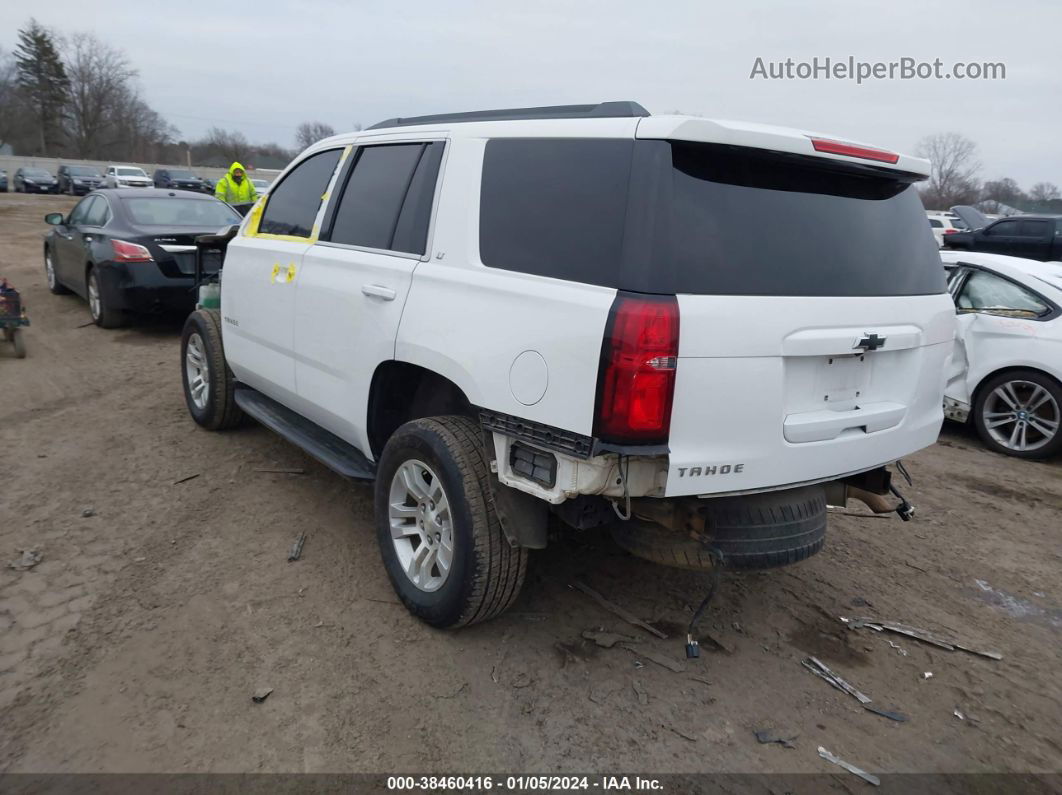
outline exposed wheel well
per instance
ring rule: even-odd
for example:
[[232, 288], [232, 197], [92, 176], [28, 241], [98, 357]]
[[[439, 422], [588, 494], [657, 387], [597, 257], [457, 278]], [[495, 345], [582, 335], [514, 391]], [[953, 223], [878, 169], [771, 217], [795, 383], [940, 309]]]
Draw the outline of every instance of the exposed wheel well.
[[1001, 375], [1012, 372], [1027, 371], [1035, 372], [1062, 389], [1062, 383], [1056, 378], [1049, 373], [1039, 368], [1030, 366], [1010, 366], [996, 370], [985, 375], [978, 384], [971, 395], [970, 410], [971, 411], [969, 421], [973, 422], [974, 410], [984, 387], [991, 380]]
[[402, 424], [418, 418], [443, 415], [462, 415], [477, 419], [477, 415], [467, 397], [459, 387], [447, 378], [420, 366], [398, 361], [388, 361], [379, 365], [373, 377], [368, 405], [367, 429], [373, 458], [378, 460], [388, 439]]

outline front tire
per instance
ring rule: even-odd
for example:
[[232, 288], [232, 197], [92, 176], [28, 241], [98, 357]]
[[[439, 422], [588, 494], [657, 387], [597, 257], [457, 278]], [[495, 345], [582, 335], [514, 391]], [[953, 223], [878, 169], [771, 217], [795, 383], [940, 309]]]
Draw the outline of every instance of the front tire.
[[478, 424], [466, 417], [445, 416], [415, 420], [400, 427], [387, 443], [380, 460], [375, 485], [375, 516], [378, 540], [384, 565], [395, 591], [410, 612], [431, 626], [443, 628], [464, 626], [494, 618], [514, 604], [526, 574], [527, 550], [508, 544], [494, 507], [487, 458]]
[[87, 292], [90, 315], [94, 323], [101, 328], [113, 329], [125, 325], [127, 319], [124, 312], [110, 306], [102, 287], [97, 268], [93, 266], [89, 271], [87, 279]]
[[235, 401], [236, 379], [225, 361], [222, 337], [220, 314], [217, 310], [201, 309], [190, 314], [184, 325], [181, 344], [181, 364], [182, 384], [188, 410], [197, 424], [209, 430], [221, 430], [235, 427], [241, 424], [245, 416]]
[[1054, 455], [1062, 449], [1062, 386], [1046, 375], [1036, 370], [1022, 369], [1003, 373], [988, 380], [978, 391], [974, 406], [974, 424], [984, 444], [995, 452], [1026, 459], [1043, 459]]

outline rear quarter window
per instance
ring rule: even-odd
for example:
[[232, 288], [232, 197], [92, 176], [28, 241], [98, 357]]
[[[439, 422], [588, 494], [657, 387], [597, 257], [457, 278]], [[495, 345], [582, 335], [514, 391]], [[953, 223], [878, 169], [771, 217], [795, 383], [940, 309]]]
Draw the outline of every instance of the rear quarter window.
[[480, 210], [480, 257], [488, 267], [615, 287], [623, 242], [624, 223], [633, 141], [618, 139], [494, 139], [487, 142], [484, 156]]

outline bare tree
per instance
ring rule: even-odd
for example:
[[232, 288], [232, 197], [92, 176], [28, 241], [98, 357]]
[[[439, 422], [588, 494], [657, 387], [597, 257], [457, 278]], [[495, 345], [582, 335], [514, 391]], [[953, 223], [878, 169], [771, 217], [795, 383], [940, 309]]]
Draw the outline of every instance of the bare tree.
[[72, 37], [66, 51], [66, 68], [70, 83], [67, 111], [69, 123], [69, 135], [74, 153], [82, 158], [100, 158], [104, 156], [105, 145], [113, 143], [120, 137], [119, 128], [123, 119], [119, 114], [119, 106], [128, 102], [130, 90], [129, 83], [137, 74], [121, 52], [88, 33], [76, 33]]
[[295, 141], [297, 149], [302, 150], [322, 139], [335, 135], [335, 129], [328, 124], [318, 121], [304, 122], [299, 125], [296, 131]]
[[238, 131], [230, 131], [214, 127], [209, 130], [201, 143], [206, 148], [220, 155], [227, 160], [234, 161], [246, 156], [250, 146], [248, 141], [244, 134]]
[[1050, 182], [1038, 182], [1030, 189], [1029, 198], [1033, 201], [1039, 203], [1043, 203], [1062, 198], [1062, 194], [1057, 186]]
[[980, 164], [976, 158], [976, 143], [954, 131], [927, 136], [920, 141], [917, 148], [918, 155], [929, 159], [931, 164], [931, 173], [927, 184], [921, 192], [924, 205], [933, 210], [976, 201], [978, 197], [978, 175]]

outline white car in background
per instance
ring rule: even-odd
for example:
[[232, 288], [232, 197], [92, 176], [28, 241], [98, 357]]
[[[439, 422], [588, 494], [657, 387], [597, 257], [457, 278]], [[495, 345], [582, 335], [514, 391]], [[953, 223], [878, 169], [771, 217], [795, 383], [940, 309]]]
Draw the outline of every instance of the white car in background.
[[265, 179], [257, 178], [252, 178], [251, 181], [258, 195], [261, 195], [267, 191], [270, 185], [270, 181]]
[[943, 248], [944, 242], [944, 235], [961, 231], [967, 231], [968, 227], [955, 213], [931, 212], [927, 212], [927, 218], [933, 234], [939, 248]]
[[1047, 458], [1062, 448], [1062, 263], [1037, 261], [1001, 255], [958, 251], [943, 251], [940, 256], [949, 274], [948, 285], [957, 309], [956, 345], [945, 388], [945, 415], [951, 419], [973, 424], [986, 445], [995, 451], [1022, 458]]
[[110, 165], [106, 170], [103, 187], [108, 188], [137, 187], [153, 187], [153, 180], [143, 169], [134, 166]]

